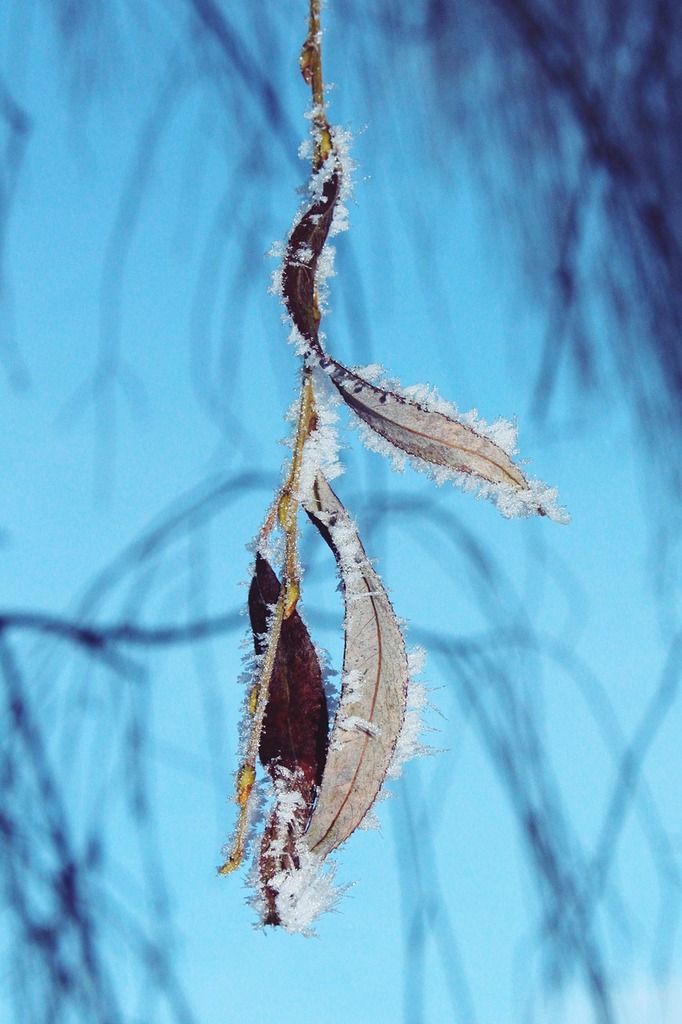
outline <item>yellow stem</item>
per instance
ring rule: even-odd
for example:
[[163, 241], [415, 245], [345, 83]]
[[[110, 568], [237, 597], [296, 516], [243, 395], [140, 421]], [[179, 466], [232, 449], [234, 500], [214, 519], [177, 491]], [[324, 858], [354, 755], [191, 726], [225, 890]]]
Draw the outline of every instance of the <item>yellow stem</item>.
[[237, 774], [236, 787], [236, 801], [240, 806], [239, 816], [228, 855], [224, 863], [219, 869], [219, 874], [227, 874], [239, 867], [244, 857], [251, 794], [256, 776], [256, 763], [274, 663], [280, 636], [282, 623], [284, 619], [285, 590], [282, 586], [273, 615], [266, 652], [263, 658], [261, 673], [256, 685], [257, 698], [247, 750]]
[[297, 559], [297, 516], [299, 501], [298, 491], [305, 442], [317, 426], [311, 370], [304, 366], [298, 421], [292, 462], [285, 482], [261, 532], [259, 543], [264, 539], [264, 529], [271, 529], [276, 517], [285, 533], [286, 542], [283, 581], [271, 621], [267, 645], [258, 679], [254, 685], [249, 701], [252, 711], [252, 722], [247, 749], [237, 774], [236, 789], [236, 801], [240, 807], [239, 815], [228, 856], [218, 872], [225, 875], [236, 869], [242, 863], [245, 851], [250, 799], [256, 776], [256, 765], [274, 665], [283, 621], [293, 613], [300, 593], [300, 582]]
[[286, 537], [286, 544], [284, 574], [284, 585], [286, 590], [285, 619], [293, 612], [300, 593], [300, 581], [297, 559], [297, 517], [299, 501], [299, 483], [305, 444], [311, 433], [315, 430], [317, 422], [311, 369], [304, 367], [297, 431], [293, 456], [287, 480], [282, 490], [278, 507], [278, 518]]
[[303, 45], [300, 60], [302, 72], [307, 83], [311, 85], [313, 105], [315, 110], [314, 123], [317, 128], [313, 161], [313, 168], [316, 172], [332, 151], [332, 144], [330, 127], [325, 114], [324, 85], [321, 54], [321, 43], [320, 0], [310, 0], [309, 28], [308, 35]]
[[[272, 617], [266, 650], [262, 659], [260, 672], [249, 697], [249, 712], [253, 715], [248, 745], [236, 779], [236, 801], [240, 808], [238, 820], [226, 860], [219, 870], [219, 874], [227, 874], [239, 867], [244, 858], [251, 795], [256, 778], [256, 765], [274, 665], [283, 622], [293, 613], [300, 594], [300, 581], [297, 556], [297, 524], [300, 476], [305, 443], [317, 425], [311, 369], [304, 365], [302, 373], [301, 395], [293, 455], [287, 478], [269, 511], [259, 536], [259, 549], [278, 521], [285, 535], [285, 553], [282, 584]], [[315, 141], [312, 171], [317, 172], [333, 149], [330, 129], [325, 112], [321, 53], [320, 0], [310, 0], [309, 31], [301, 53], [300, 63], [303, 75], [311, 86], [314, 109]], [[317, 310], [317, 291], [312, 302]]]

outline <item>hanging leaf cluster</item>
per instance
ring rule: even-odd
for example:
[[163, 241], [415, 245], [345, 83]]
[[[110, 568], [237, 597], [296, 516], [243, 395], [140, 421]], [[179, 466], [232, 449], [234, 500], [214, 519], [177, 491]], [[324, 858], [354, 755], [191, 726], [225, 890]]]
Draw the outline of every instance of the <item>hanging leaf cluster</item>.
[[[301, 387], [292, 458], [259, 535], [248, 602], [254, 654], [246, 702], [241, 764], [235, 781], [239, 818], [220, 873], [229, 873], [242, 863], [249, 847], [254, 849], [254, 901], [262, 922], [306, 933], [319, 913], [333, 905], [338, 895], [327, 859], [370, 816], [385, 781], [404, 759], [420, 749], [411, 704], [418, 704], [403, 636], [387, 593], [364, 548], [354, 522], [329, 482], [339, 473], [334, 432], [335, 406], [344, 405], [359, 425], [368, 445], [400, 464], [408, 462], [441, 482], [448, 478], [493, 500], [505, 517], [539, 514], [566, 522], [554, 489], [528, 477], [514, 460], [516, 430], [504, 420], [488, 425], [471, 414], [464, 416], [427, 387], [402, 388], [377, 379], [376, 368], [350, 369], [327, 352], [320, 334], [321, 296], [331, 259], [328, 237], [345, 228], [350, 165], [344, 133], [329, 126], [325, 113], [320, 50], [319, 0], [311, 0], [309, 33], [300, 59], [303, 76], [312, 87], [312, 172], [307, 199], [289, 234], [277, 280], [301, 363]], [[333, 554], [342, 586], [345, 607], [343, 668], [337, 710], [330, 724], [320, 657], [299, 611], [298, 510], [302, 509]], [[260, 761], [269, 792], [264, 811], [257, 778]], [[278, 532], [283, 542], [278, 566], [272, 539]]]

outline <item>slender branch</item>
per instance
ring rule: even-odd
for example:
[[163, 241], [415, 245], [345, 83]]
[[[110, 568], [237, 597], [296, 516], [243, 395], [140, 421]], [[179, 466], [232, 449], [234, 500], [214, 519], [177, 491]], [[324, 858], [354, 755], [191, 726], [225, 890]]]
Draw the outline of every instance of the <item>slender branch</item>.
[[[302, 369], [300, 400], [293, 455], [286, 479], [269, 511], [259, 535], [258, 546], [262, 546], [277, 522], [285, 534], [285, 551], [282, 586], [271, 619], [267, 645], [261, 664], [260, 672], [249, 696], [248, 709], [252, 717], [247, 747], [236, 777], [236, 801], [240, 809], [236, 828], [223, 865], [219, 869], [219, 874], [228, 874], [240, 866], [245, 854], [251, 795], [256, 779], [256, 767], [274, 667], [283, 623], [294, 611], [300, 595], [300, 577], [297, 552], [300, 475], [306, 441], [315, 430], [317, 423], [311, 368], [305, 364]], [[302, 50], [300, 64], [304, 79], [311, 85], [314, 109], [315, 143], [312, 166], [314, 174], [332, 152], [331, 131], [325, 115], [321, 52], [320, 0], [310, 0], [309, 31]], [[319, 319], [317, 288], [312, 297], [312, 314]]]
[[144, 627], [131, 623], [122, 623], [111, 625], [85, 625], [58, 617], [32, 612], [0, 612], [0, 633], [11, 630], [28, 631], [55, 636], [90, 650], [100, 650], [111, 645], [126, 645], [147, 647], [180, 644], [189, 644], [221, 634], [237, 626], [241, 620], [241, 616], [235, 612], [185, 624], [154, 627]]
[[300, 64], [303, 77], [312, 89], [314, 116], [313, 120], [316, 128], [315, 150], [313, 160], [313, 170], [317, 171], [332, 151], [331, 131], [325, 114], [324, 84], [322, 68], [321, 47], [320, 0], [310, 0], [309, 31], [301, 52]]
[[[266, 650], [262, 661], [260, 674], [251, 691], [249, 704], [252, 720], [247, 749], [237, 774], [236, 787], [236, 799], [240, 809], [238, 821], [226, 860], [219, 870], [220, 874], [227, 874], [239, 867], [244, 858], [251, 794], [256, 778], [256, 765], [272, 676], [283, 622], [293, 613], [300, 594], [300, 582], [297, 557], [297, 521], [299, 501], [298, 489], [305, 442], [316, 427], [316, 419], [311, 371], [305, 366], [302, 372], [302, 388], [294, 452], [287, 479], [279, 493], [276, 503], [276, 517], [285, 533], [286, 542], [284, 580], [272, 617]], [[264, 538], [264, 531], [275, 523], [271, 510], [259, 539], [259, 545]]]
[[301, 400], [294, 453], [288, 479], [281, 493], [278, 508], [278, 518], [286, 536], [285, 570], [284, 569], [286, 594], [284, 618], [288, 618], [293, 612], [300, 593], [300, 581], [297, 562], [297, 520], [299, 501], [299, 485], [301, 468], [305, 443], [317, 425], [311, 370], [305, 366], [303, 372]]

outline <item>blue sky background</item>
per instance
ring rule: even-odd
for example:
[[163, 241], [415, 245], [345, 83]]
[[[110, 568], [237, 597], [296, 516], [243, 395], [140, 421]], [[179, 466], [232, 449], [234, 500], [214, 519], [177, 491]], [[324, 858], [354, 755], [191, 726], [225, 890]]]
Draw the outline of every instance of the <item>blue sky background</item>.
[[[548, 319], [522, 271], [528, 254], [457, 139], [426, 117], [430, 95], [418, 45], [404, 48], [402, 75], [368, 90], [347, 26], [330, 5], [324, 41], [331, 119], [354, 130], [357, 166], [350, 234], [340, 236], [326, 329], [331, 350], [349, 363], [378, 361], [405, 384], [428, 380], [463, 410], [518, 418], [520, 451], [534, 474], [557, 486], [573, 522], [504, 521], [491, 506], [410, 472], [400, 477], [344, 430], [346, 473], [338, 484], [414, 642], [427, 647], [426, 677], [433, 688], [432, 744], [444, 752], [411, 765], [380, 812], [383, 832], [358, 833], [339, 854], [338, 880], [356, 884], [312, 939], [255, 930], [241, 877], [216, 878], [220, 849], [235, 821], [230, 797], [236, 756], [242, 623], [215, 641], [146, 653], [144, 691], [61, 643], [23, 634], [15, 640], [37, 713], [50, 727], [50, 755], [79, 831], [101, 828], [109, 851], [101, 885], [113, 904], [145, 916], [154, 895], [143, 866], [148, 855], [164, 877], [173, 932], [167, 934], [189, 1002], [202, 1023], [468, 1021], [492, 1024], [531, 1020], [581, 1024], [592, 1019], [579, 971], [569, 969], [562, 992], [546, 996], [548, 950], [534, 875], [504, 783], [467, 707], [462, 673], [483, 693], [496, 685], [481, 656], [464, 658], [459, 675], [430, 642], [437, 636], [485, 647], [485, 637], [516, 636], [502, 660], [541, 734], [570, 834], [566, 841], [573, 866], [597, 846], [624, 742], [634, 734], [666, 666], [672, 635], [669, 600], [657, 598], [652, 543], [668, 498], [652, 479], [629, 411], [613, 387], [586, 399], [566, 372], [545, 422], [531, 415], [534, 374]], [[31, 116], [31, 130], [7, 228], [4, 260], [9, 374], [1, 380], [0, 606], [109, 623], [169, 624], [238, 610], [245, 604], [249, 551], [283, 463], [284, 413], [296, 394], [297, 368], [276, 299], [266, 293], [274, 263], [263, 256], [289, 229], [308, 170], [266, 127], [236, 74], [200, 46], [189, 60], [180, 44], [183, 18], [173, 7], [118, 16], [114, 7], [95, 14], [79, 64], [60, 51], [48, 7], [10, 3], [0, 16], [0, 37], [7, 86]], [[675, 705], [645, 761], [643, 818], [629, 811], [596, 924], [622, 1024], [673, 1024], [682, 1012], [675, 888], [653, 860], [641, 826], [654, 804], [672, 856], [679, 855], [680, 710]], [[305, 4], [286, 0], [259, 13], [230, 11], [301, 141], [308, 97], [295, 63], [305, 31]], [[189, 499], [248, 471], [257, 474], [252, 487], [225, 486], [222, 502], [143, 561], [131, 563], [101, 599], [88, 591], [93, 580], [137, 538]], [[328, 556], [306, 532], [305, 612], [316, 637], [340, 664], [339, 600]], [[129, 812], [127, 729], [137, 707], [150, 731], [144, 752], [157, 842], [140, 846]], [[113, 911], [106, 913], [112, 977], [134, 1020], [153, 1019], [139, 962], [125, 952]], [[121, 356], [97, 381], [98, 351], [115, 338]], [[97, 83], [73, 83], [70, 68], [98, 67]], [[494, 574], [488, 584], [471, 554], [476, 544]], [[432, 930], [420, 934], [416, 906], [430, 908]], [[134, 214], [120, 232], [121, 209]]]

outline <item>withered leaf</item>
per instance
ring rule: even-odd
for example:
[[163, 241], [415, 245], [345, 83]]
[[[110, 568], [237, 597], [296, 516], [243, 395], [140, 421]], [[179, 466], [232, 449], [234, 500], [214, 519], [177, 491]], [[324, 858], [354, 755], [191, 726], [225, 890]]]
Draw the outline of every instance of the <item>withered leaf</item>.
[[355, 528], [343, 506], [323, 476], [318, 474], [306, 510], [335, 555], [343, 584], [345, 601], [345, 640], [342, 691], [330, 738], [326, 765], [317, 801], [304, 839], [310, 850], [323, 857], [343, 843], [358, 826], [374, 802], [387, 773], [405, 716], [408, 670], [404, 640], [385, 589], [366, 555]]
[[319, 316], [315, 294], [315, 278], [318, 261], [329, 232], [341, 187], [341, 167], [336, 161], [330, 175], [323, 184], [320, 196], [302, 216], [292, 230], [284, 255], [282, 277], [282, 292], [286, 307], [295, 326], [314, 351], [320, 352], [318, 338]]
[[[300, 772], [310, 784], [320, 782], [324, 767], [328, 727], [327, 708], [319, 659], [307, 629], [296, 609], [282, 623], [269, 689], [268, 701], [260, 741], [259, 755], [263, 765], [269, 770], [278, 764], [294, 773]], [[259, 553], [256, 558], [255, 573], [250, 587], [248, 603], [256, 653], [262, 653], [268, 626], [268, 611], [278, 600], [281, 585], [268, 561]]]
[[322, 363], [344, 401], [362, 421], [374, 431], [401, 451], [430, 465], [443, 467], [460, 473], [471, 474], [488, 483], [505, 485], [517, 491], [528, 490], [529, 486], [525, 477], [506, 452], [497, 444], [471, 427], [440, 412], [429, 409], [388, 389], [374, 385], [335, 360], [326, 357]]
[[309, 802], [312, 798], [310, 785], [298, 775], [288, 773], [280, 767], [273, 767], [271, 772], [276, 784], [276, 800], [266, 825], [261, 842], [259, 858], [259, 875], [260, 891], [264, 906], [262, 917], [263, 924], [278, 925], [282, 923], [278, 901], [281, 878], [300, 869], [299, 841], [308, 821], [310, 810]]
[[[278, 889], [276, 883], [278, 876], [297, 867], [296, 841], [306, 826], [324, 768], [328, 727], [327, 708], [319, 660], [307, 629], [296, 610], [282, 622], [269, 688], [268, 700], [260, 740], [259, 757], [276, 784], [277, 799], [262, 838], [259, 862], [260, 886], [265, 906], [264, 923], [276, 925], [281, 921], [277, 905]], [[266, 559], [258, 553], [249, 595], [249, 611], [256, 653], [262, 653], [265, 647], [269, 608], [277, 603], [281, 585]]]

